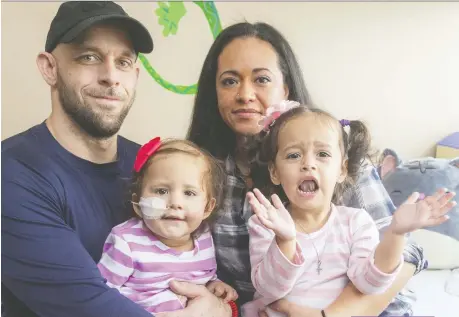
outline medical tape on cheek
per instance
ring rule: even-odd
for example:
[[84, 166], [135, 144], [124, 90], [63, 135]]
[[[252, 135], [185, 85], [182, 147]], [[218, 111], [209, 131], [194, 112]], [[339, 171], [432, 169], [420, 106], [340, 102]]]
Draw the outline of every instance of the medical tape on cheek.
[[143, 198], [143, 196], [140, 200], [139, 204], [141, 209], [142, 215], [143, 218], [152, 220], [161, 218], [166, 212], [167, 211], [166, 202], [162, 199], [155, 197]]
[[145, 219], [150, 220], [154, 220], [162, 218], [162, 216], [166, 213], [166, 209], [162, 209], [148, 208], [148, 207], [143, 210], [142, 211], [142, 217]]

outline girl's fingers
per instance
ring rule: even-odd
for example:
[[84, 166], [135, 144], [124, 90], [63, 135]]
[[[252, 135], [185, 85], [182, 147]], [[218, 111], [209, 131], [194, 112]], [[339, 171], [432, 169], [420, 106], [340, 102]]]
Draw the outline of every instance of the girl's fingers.
[[273, 230], [274, 226], [272, 222], [273, 221], [271, 221], [265, 217], [257, 215], [260, 222], [267, 228]]
[[447, 221], [450, 218], [446, 215], [444, 215], [437, 218], [432, 218], [428, 220], [424, 226], [425, 227], [430, 227], [437, 226]]
[[266, 214], [266, 212], [264, 208], [260, 203], [258, 199], [255, 197], [253, 193], [250, 192], [246, 194], [250, 205], [255, 213], [261, 213]]
[[439, 211], [441, 207], [437, 199], [433, 196], [427, 196], [422, 203], [426, 203], [429, 207], [432, 213], [435, 214]]
[[254, 202], [258, 202], [258, 200], [254, 194], [255, 193], [249, 192], [247, 192], [246, 196], [250, 203]]
[[439, 205], [443, 207], [445, 205], [448, 203], [455, 197], [456, 193], [454, 192], [450, 192], [448, 193], [447, 193], [438, 199], [438, 201]]
[[232, 289], [227, 287], [226, 292], [225, 301], [227, 302], [233, 300], [233, 301], [237, 299], [236, 292]]
[[447, 191], [447, 189], [445, 188], [441, 188], [437, 190], [432, 196], [434, 199], [438, 201], [442, 196], [444, 196]]
[[268, 209], [272, 206], [268, 199], [257, 189], [255, 187], [254, 192], [254, 193], [259, 202], [267, 209]]
[[260, 217], [267, 218], [268, 216], [268, 215], [264, 207], [258, 203], [254, 205], [252, 205], [252, 208], [255, 214]]
[[454, 201], [451, 201], [447, 203], [442, 207], [440, 208], [438, 212], [434, 213], [434, 218], [442, 217], [443, 216], [448, 213], [451, 209], [455, 207], [458, 204]]
[[232, 295], [231, 291], [227, 290], [226, 289], [226, 294], [224, 300], [225, 302], [229, 302], [231, 300], [232, 296]]
[[210, 283], [207, 287], [207, 288], [211, 293], [215, 293], [215, 288], [216, 284], [214, 283]]
[[404, 203], [405, 204], [413, 204], [417, 202], [420, 196], [421, 195], [417, 192], [412, 193], [409, 197], [408, 197]]
[[283, 208], [284, 208], [284, 206], [281, 200], [280, 199], [277, 194], [274, 194], [271, 196], [274, 207], [279, 210]]
[[218, 297], [221, 297], [224, 293], [225, 290], [224, 289], [221, 285], [219, 285], [215, 288], [214, 293], [214, 295]]

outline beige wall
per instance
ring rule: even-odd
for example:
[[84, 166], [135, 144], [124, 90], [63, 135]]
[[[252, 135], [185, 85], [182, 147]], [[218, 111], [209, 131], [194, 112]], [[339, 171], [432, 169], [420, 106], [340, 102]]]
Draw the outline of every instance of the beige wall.
[[[379, 148], [392, 147], [406, 158], [432, 154], [435, 143], [444, 136], [459, 129], [459, 3], [306, 3], [266, 3], [216, 2], [223, 27], [245, 19], [251, 22], [258, 20], [270, 22], [281, 30], [291, 42], [301, 63], [309, 89], [317, 104], [329, 110], [339, 117], [360, 118], [368, 122], [374, 137], [374, 145]], [[50, 110], [49, 91], [35, 65], [36, 54], [44, 45], [49, 24], [58, 7], [58, 3], [3, 3], [2, 9], [2, 140], [46, 118]], [[177, 84], [191, 84], [196, 82], [203, 60], [212, 41], [211, 33], [200, 9], [192, 3], [184, 3], [188, 12], [181, 22], [176, 36], [164, 37], [154, 14], [157, 4], [144, 2], [130, 3], [123, 2], [126, 11], [145, 23], [153, 34], [156, 48], [148, 57], [153, 66], [167, 79]], [[121, 131], [124, 135], [138, 142], [144, 142], [154, 136], [185, 136], [194, 96], [174, 94], [162, 88], [142, 68], [136, 103]]]

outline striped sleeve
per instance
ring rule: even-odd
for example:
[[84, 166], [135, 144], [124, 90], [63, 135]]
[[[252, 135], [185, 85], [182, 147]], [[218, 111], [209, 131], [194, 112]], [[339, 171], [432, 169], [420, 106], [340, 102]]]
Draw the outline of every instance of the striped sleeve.
[[265, 227], [259, 222], [258, 217], [255, 215], [249, 218], [248, 227], [250, 238], [250, 258], [252, 267], [251, 276], [254, 287], [261, 295], [271, 302], [284, 297], [291, 291], [303, 269], [304, 260], [301, 248], [298, 243], [295, 256], [293, 262], [289, 261], [283, 254], [279, 248], [274, 237], [274, 233]]
[[102, 275], [107, 281], [107, 285], [113, 288], [119, 288], [125, 284], [125, 283], [133, 273], [134, 267], [130, 248], [127, 242], [123, 238], [112, 231], [107, 238], [104, 245], [102, 257], [98, 264], [98, 267]]
[[[206, 231], [206, 235], [210, 241], [211, 245], [210, 247], [212, 252], [212, 258], [216, 260], [215, 244], [211, 233], [210, 230], [208, 231]], [[213, 270], [214, 273], [210, 279], [208, 283], [215, 281], [223, 282], [218, 278], [217, 273], [217, 268], [214, 269], [216, 270]]]
[[356, 288], [364, 294], [380, 294], [385, 292], [394, 281], [402, 266], [403, 260], [402, 255], [399, 266], [391, 273], [385, 273], [379, 270], [374, 264], [374, 253], [379, 241], [379, 236], [377, 227], [369, 214], [364, 210], [359, 210], [353, 216], [350, 221], [350, 231], [352, 243], [351, 254], [349, 261], [348, 276]]

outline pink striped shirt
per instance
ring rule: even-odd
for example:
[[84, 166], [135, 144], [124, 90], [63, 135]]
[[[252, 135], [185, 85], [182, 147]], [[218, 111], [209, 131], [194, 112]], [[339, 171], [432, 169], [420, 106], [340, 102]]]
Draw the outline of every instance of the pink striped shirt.
[[204, 285], [208, 282], [216, 279], [216, 264], [214, 244], [209, 230], [202, 234], [194, 242], [194, 251], [180, 252], [168, 247], [156, 238], [140, 219], [133, 218], [113, 228], [105, 243], [102, 256], [98, 266], [101, 273], [107, 280], [107, 285], [118, 289], [120, 293], [142, 306], [149, 312], [154, 313], [172, 311], [184, 308], [185, 304], [170, 290], [168, 285], [171, 280], [186, 281]]
[[[373, 220], [365, 210], [333, 205], [331, 214], [326, 224], [319, 230], [311, 234], [297, 233], [297, 252], [293, 261], [289, 261], [278, 248], [273, 232], [262, 225], [256, 216], [252, 216], [249, 220], [248, 225], [250, 237], [250, 257], [252, 268], [252, 281], [256, 290], [254, 301], [245, 304], [242, 308], [244, 317], [257, 317], [259, 309], [279, 299], [284, 298], [294, 303], [307, 306], [312, 308], [323, 309], [330, 305], [340, 294], [350, 280], [363, 294], [375, 294], [384, 292], [393, 282], [402, 265], [400, 265], [390, 274], [383, 273], [374, 264], [374, 252], [379, 242], [379, 233]], [[316, 270], [318, 260], [314, 245], [322, 262], [322, 270], [319, 275]], [[268, 309], [269, 317], [284, 315]], [[403, 263], [402, 255], [399, 263]]]

